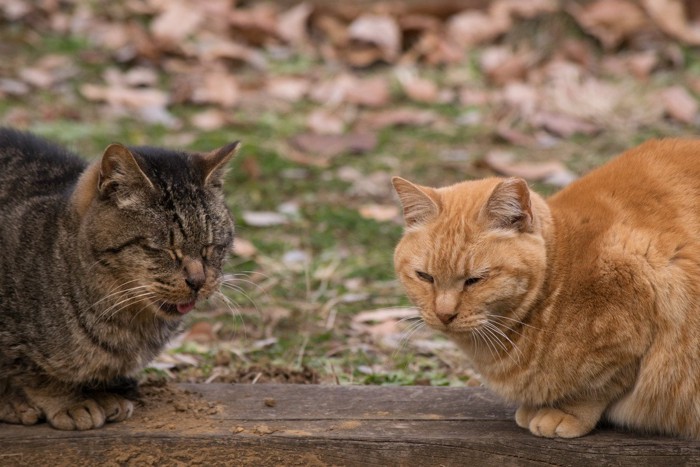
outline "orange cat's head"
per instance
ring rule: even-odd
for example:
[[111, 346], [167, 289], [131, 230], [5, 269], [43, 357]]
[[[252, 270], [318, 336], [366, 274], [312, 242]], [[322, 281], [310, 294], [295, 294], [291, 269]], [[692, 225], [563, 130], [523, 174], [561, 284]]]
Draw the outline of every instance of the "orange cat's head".
[[405, 233], [395, 251], [395, 269], [413, 303], [419, 307], [424, 321], [433, 328], [443, 331], [461, 341], [487, 328], [507, 326], [508, 319], [522, 319], [521, 315], [536, 298], [545, 278], [546, 260], [545, 230], [549, 228], [551, 218], [548, 207], [542, 198], [530, 191], [525, 181], [517, 178], [504, 179], [494, 178], [465, 182], [439, 189], [419, 186], [395, 176], [393, 183], [401, 201], [406, 225]]

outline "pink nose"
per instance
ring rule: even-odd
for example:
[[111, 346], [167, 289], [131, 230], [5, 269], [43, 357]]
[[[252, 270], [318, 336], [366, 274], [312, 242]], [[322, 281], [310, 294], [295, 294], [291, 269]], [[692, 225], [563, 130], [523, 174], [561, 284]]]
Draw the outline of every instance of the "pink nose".
[[444, 324], [446, 325], [450, 323], [457, 317], [458, 313], [457, 311], [451, 311], [447, 312], [443, 311], [436, 311], [436, 315], [439, 320]]

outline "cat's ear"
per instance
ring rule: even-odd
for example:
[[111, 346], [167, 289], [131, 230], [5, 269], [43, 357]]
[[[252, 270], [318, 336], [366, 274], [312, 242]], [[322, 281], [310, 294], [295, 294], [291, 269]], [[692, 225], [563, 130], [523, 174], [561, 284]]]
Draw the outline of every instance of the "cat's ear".
[[479, 215], [485, 219], [491, 228], [502, 229], [512, 229], [524, 232], [533, 232], [533, 219], [531, 203], [530, 191], [526, 181], [520, 178], [510, 178], [503, 181], [497, 185], [491, 194], [486, 204]]
[[404, 218], [407, 228], [429, 221], [439, 214], [439, 207], [438, 202], [434, 199], [429, 188], [419, 186], [399, 177], [392, 177], [392, 183], [402, 205]]
[[227, 171], [227, 165], [237, 153], [240, 147], [240, 142], [236, 141], [210, 152], [195, 155], [195, 162], [201, 169], [203, 176], [202, 183], [205, 185], [221, 186]]
[[131, 152], [127, 147], [117, 143], [113, 143], [106, 148], [101, 159], [97, 185], [98, 190], [101, 194], [105, 194], [116, 187], [121, 185], [132, 186], [143, 186], [154, 190], [154, 185], [145, 173], [139, 163], [138, 157]]

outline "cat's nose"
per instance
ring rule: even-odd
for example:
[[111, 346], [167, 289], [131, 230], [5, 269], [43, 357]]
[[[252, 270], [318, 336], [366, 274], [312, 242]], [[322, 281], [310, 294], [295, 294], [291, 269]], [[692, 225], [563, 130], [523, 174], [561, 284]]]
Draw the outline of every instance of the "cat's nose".
[[449, 324], [457, 317], [458, 313], [457, 311], [436, 311], [436, 315], [439, 320], [445, 325]]
[[204, 266], [200, 260], [185, 257], [183, 261], [185, 276], [185, 281], [189, 288], [196, 293], [203, 287], [206, 281], [206, 277], [204, 271]]

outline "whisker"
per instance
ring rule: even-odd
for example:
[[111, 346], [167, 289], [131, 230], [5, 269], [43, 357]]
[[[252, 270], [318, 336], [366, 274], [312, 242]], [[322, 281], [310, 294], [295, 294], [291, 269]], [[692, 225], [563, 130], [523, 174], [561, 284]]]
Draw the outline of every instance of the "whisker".
[[237, 309], [237, 305], [229, 299], [226, 295], [219, 291], [216, 291], [213, 296], [220, 298], [231, 313], [232, 318], [234, 319], [234, 324], [237, 317], [240, 318], [244, 334], [244, 338], [247, 339], [247, 329], [243, 317], [242, 313]]
[[[484, 327], [484, 330], [492, 335], [496, 342], [503, 350], [514, 363], [519, 364], [520, 360], [519, 361], [520, 355], [516, 354], [518, 358], [514, 357], [511, 352], [509, 352], [507, 347], [505, 343], [501, 340], [498, 333], [512, 343], [507, 337], [496, 327], [491, 323], [487, 322]], [[514, 349], [516, 349], [519, 353], [519, 349], [513, 344]]]
[[256, 303], [245, 291], [240, 287], [235, 285], [229, 284], [223, 284], [221, 285], [233, 291], [242, 295], [251, 303], [258, 314], [262, 314]]
[[535, 326], [525, 323], [517, 319], [512, 318], [501, 315], [491, 315], [490, 314], [489, 319], [493, 319], [495, 318], [499, 319], [503, 319], [511, 321], [521, 325], [527, 327], [540, 331], [546, 332], [550, 332], [545, 330], [544, 330]]
[[130, 306], [142, 300], [143, 298], [148, 297], [155, 296], [154, 292], [147, 291], [136, 295], [128, 297], [124, 299], [118, 301], [107, 308], [95, 319], [98, 321], [103, 318], [107, 321], [114, 317], [117, 313]]

